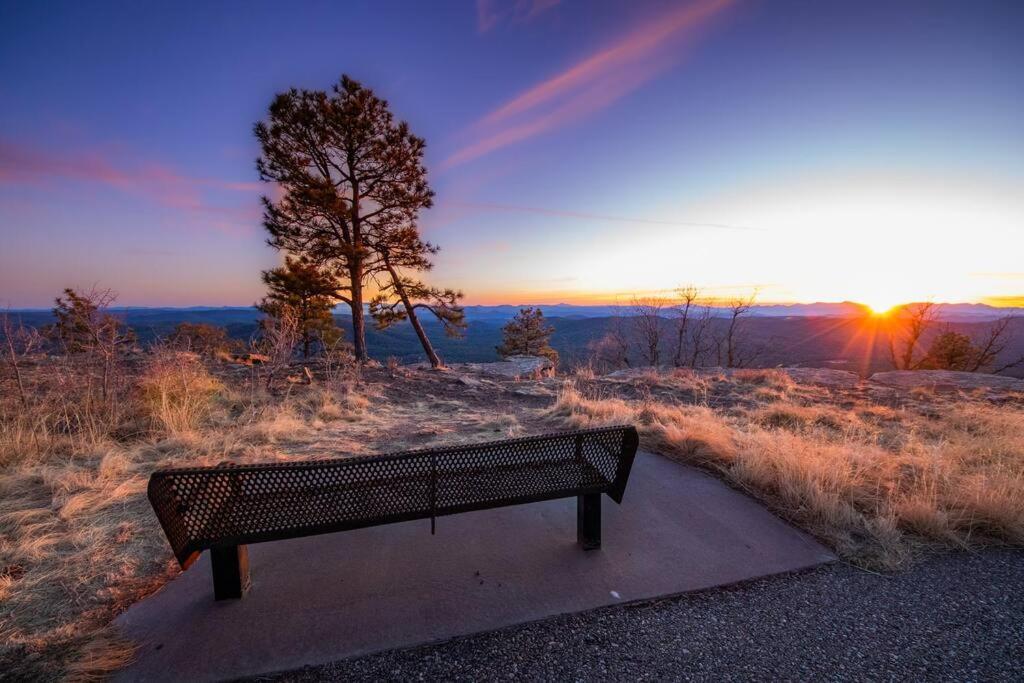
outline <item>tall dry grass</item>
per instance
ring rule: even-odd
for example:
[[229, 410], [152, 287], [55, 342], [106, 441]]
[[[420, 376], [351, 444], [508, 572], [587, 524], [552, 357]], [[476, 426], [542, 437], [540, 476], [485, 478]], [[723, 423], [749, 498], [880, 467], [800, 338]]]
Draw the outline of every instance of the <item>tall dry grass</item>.
[[152, 357], [139, 380], [141, 407], [157, 428], [172, 435], [192, 432], [201, 427], [210, 416], [214, 407], [214, 402], [224, 391], [224, 386], [210, 374], [197, 355], [192, 353], [159, 349]]
[[890, 568], [905, 567], [920, 550], [936, 546], [971, 548], [997, 543], [1024, 545], [1024, 411], [1020, 407], [967, 403], [949, 406], [939, 418], [876, 406], [848, 409], [825, 404], [807, 406], [783, 399], [752, 409], [716, 410], [705, 405], [671, 404], [650, 400], [634, 401], [586, 395], [572, 385], [565, 385], [551, 411], [552, 416], [572, 426], [631, 422], [639, 425], [645, 447], [718, 472], [730, 482], [764, 501], [775, 511], [829, 543], [843, 557], [865, 567]]
[[120, 368], [103, 399], [91, 367], [64, 359], [47, 359], [24, 373], [31, 400], [23, 403], [11, 392], [0, 393], [0, 678], [15, 680], [97, 679], [120, 667], [132, 656], [132, 645], [121, 641], [108, 625], [117, 613], [160, 585], [177, 570], [144, 494], [149, 474], [158, 467], [288, 459], [291, 445], [311, 441], [318, 425], [341, 420], [360, 420], [367, 410], [366, 400], [348, 383], [306, 387], [268, 395], [260, 377], [244, 378], [228, 386], [211, 375], [201, 360], [191, 355], [159, 350], [129, 367]]

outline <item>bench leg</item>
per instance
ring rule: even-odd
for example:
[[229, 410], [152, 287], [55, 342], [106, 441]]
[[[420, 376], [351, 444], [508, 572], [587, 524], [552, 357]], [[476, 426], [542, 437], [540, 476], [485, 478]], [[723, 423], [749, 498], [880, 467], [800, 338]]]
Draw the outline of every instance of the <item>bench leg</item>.
[[215, 599], [220, 600], [241, 598], [250, 585], [248, 554], [247, 545], [216, 547], [210, 549]]
[[601, 544], [601, 493], [594, 493], [577, 496], [577, 540], [584, 550], [591, 550], [600, 548]]

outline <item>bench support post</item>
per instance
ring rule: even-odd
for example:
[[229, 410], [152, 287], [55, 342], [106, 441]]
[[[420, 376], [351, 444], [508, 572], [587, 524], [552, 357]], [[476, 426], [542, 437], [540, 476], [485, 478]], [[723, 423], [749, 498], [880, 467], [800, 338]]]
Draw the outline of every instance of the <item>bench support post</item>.
[[600, 549], [601, 543], [601, 493], [591, 493], [577, 496], [577, 540], [584, 550]]
[[210, 549], [214, 588], [215, 600], [237, 599], [241, 598], [250, 586], [248, 551], [246, 544], [237, 546], [215, 547]]

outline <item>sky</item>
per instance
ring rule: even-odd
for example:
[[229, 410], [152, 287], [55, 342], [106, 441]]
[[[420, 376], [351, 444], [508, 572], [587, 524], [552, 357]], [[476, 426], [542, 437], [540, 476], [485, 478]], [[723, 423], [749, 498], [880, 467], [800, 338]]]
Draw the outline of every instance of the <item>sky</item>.
[[250, 305], [264, 294], [258, 274], [282, 260], [266, 243], [261, 218], [253, 123], [264, 118], [274, 94], [291, 87], [327, 90], [345, 72], [373, 89], [427, 142], [426, 163], [437, 204], [420, 218], [422, 234], [442, 247], [429, 281], [464, 290], [467, 304], [600, 303], [661, 294], [690, 283], [721, 299], [756, 294], [762, 302], [859, 301], [879, 308], [916, 300], [1024, 304], [1024, 2], [717, 0], [630, 2], [587, 0], [495, 0], [424, 2], [29, 3], [0, 0], [0, 307], [46, 307], [64, 286], [113, 288], [124, 306]]

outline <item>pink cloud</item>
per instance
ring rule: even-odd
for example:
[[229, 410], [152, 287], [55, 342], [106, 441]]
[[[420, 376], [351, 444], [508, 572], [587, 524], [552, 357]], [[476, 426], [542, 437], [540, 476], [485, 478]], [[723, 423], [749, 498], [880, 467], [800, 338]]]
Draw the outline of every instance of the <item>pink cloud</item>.
[[477, 28], [480, 33], [486, 33], [502, 22], [523, 23], [529, 22], [538, 16], [560, 4], [561, 0], [477, 0], [476, 4], [477, 16]]
[[[189, 176], [161, 163], [129, 161], [113, 154], [90, 150], [57, 154], [46, 150], [0, 139], [0, 184], [44, 185], [59, 181], [68, 181], [103, 185], [134, 196], [142, 197], [162, 206], [183, 211], [205, 219], [211, 228], [236, 233], [246, 228], [243, 224], [257, 225], [260, 211], [255, 194], [268, 190], [267, 184], [229, 181]], [[225, 206], [209, 202], [206, 196], [210, 191], [225, 191], [253, 195], [251, 206]]]
[[731, 4], [734, 0], [699, 0], [659, 16], [633, 30], [609, 46], [588, 56], [565, 70], [525, 91], [485, 116], [471, 127], [476, 139], [458, 150], [441, 163], [442, 168], [455, 166], [603, 109], [647, 82], [676, 62], [679, 56], [678, 43], [694, 35]]

